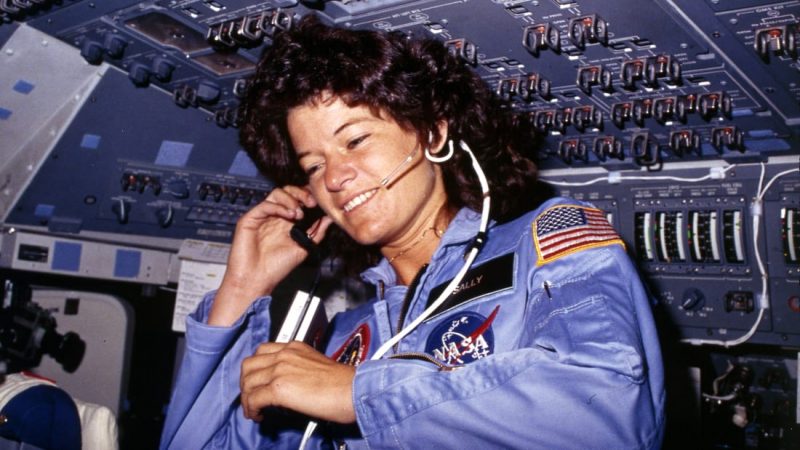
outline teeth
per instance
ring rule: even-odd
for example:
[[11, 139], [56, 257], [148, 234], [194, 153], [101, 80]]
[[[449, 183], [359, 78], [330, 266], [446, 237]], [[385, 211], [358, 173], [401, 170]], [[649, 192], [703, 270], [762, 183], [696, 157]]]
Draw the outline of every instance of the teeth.
[[377, 191], [377, 189], [370, 191], [366, 192], [359, 195], [350, 201], [346, 204], [345, 204], [343, 208], [345, 212], [349, 212], [365, 202], [374, 195]]

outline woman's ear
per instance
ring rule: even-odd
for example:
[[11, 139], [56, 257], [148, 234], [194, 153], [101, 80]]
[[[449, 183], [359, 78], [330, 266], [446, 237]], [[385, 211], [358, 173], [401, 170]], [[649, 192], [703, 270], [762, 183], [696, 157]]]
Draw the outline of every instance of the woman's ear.
[[438, 132], [439, 138], [434, 143], [434, 136], [435, 135], [431, 134], [431, 142], [428, 143], [428, 148], [430, 149], [430, 153], [435, 154], [439, 154], [442, 149], [445, 145], [447, 141], [448, 137], [448, 122], [445, 120], [441, 120], [436, 123], [436, 127]]

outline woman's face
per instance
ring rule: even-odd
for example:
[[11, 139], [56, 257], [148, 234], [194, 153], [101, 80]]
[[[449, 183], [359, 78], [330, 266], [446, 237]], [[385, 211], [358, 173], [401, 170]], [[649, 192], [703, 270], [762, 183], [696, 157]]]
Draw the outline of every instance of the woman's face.
[[[366, 106], [350, 107], [336, 97], [328, 97], [321, 100], [291, 109], [287, 119], [289, 132], [301, 166], [308, 176], [310, 190], [321, 207], [342, 229], [361, 244], [402, 245], [418, 234], [446, 201], [440, 170], [426, 159], [423, 153], [427, 143], [419, 144], [415, 132], [404, 129], [387, 114], [376, 115]], [[385, 188], [381, 184], [381, 180], [393, 173], [392, 181]], [[413, 159], [403, 164], [410, 153]]]

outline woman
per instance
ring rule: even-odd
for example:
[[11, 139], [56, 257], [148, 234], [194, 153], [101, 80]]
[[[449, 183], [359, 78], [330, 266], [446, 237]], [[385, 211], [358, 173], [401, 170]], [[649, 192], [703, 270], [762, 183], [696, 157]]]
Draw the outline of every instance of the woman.
[[[332, 29], [309, 16], [279, 36], [263, 55], [243, 105], [242, 142], [265, 173], [281, 186], [239, 220], [225, 276], [218, 292], [209, 294], [187, 323], [187, 347], [162, 437], [162, 448], [297, 448], [309, 419], [322, 423], [309, 442], [313, 446], [440, 448], [659, 448], [663, 425], [663, 383], [659, 348], [647, 297], [619, 239], [597, 209], [565, 199], [552, 199], [524, 214], [535, 177], [535, 165], [517, 149], [531, 137], [503, 104], [497, 102], [482, 81], [439, 43], [380, 33]], [[319, 206], [326, 214], [306, 231], [316, 244], [327, 237], [350, 268], [372, 265], [361, 277], [376, 287], [375, 300], [333, 318], [324, 354], [302, 343], [268, 344], [270, 295], [275, 286], [308, 255], [288, 234], [308, 208]], [[395, 345], [383, 345], [422, 314], [462, 268], [466, 251], [483, 245], [479, 254], [450, 296]], [[480, 178], [471, 168], [470, 147], [488, 170], [494, 220], [476, 245], [483, 199]], [[371, 360], [380, 346], [386, 354]]]

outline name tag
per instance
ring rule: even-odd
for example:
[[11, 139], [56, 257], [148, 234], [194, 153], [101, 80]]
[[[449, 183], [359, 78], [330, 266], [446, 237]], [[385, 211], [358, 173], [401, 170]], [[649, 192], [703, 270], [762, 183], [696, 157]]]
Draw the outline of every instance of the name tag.
[[[469, 270], [464, 277], [461, 282], [439, 308], [430, 316], [431, 318], [456, 307], [468, 301], [472, 301], [484, 296], [513, 288], [514, 280], [514, 267], [515, 253], [508, 254], [495, 258]], [[427, 308], [440, 296], [452, 279], [437, 286], [432, 290], [426, 303]]]

